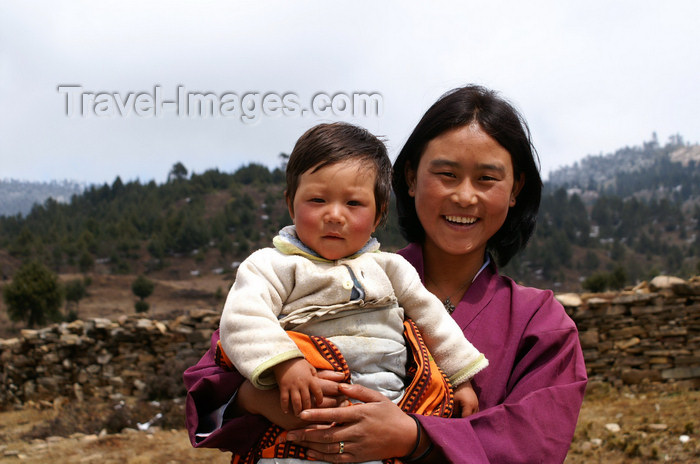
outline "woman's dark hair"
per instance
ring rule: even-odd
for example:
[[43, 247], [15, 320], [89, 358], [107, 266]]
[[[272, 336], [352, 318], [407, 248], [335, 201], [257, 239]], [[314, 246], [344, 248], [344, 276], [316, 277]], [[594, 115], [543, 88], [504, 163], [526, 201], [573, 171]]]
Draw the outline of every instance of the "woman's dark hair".
[[286, 185], [285, 196], [292, 205], [302, 173], [313, 169], [314, 172], [324, 167], [343, 161], [355, 160], [368, 162], [374, 169], [376, 174], [374, 191], [376, 210], [376, 217], [380, 219], [379, 224], [383, 224], [386, 219], [391, 191], [391, 178], [392, 168], [386, 147], [382, 141], [364, 128], [347, 123], [339, 122], [328, 124], [319, 124], [306, 131], [297, 141], [289, 158], [286, 169]]
[[515, 180], [524, 177], [524, 184], [518, 195], [515, 206], [510, 208], [505, 221], [497, 233], [490, 238], [487, 244], [487, 250], [494, 258], [499, 266], [505, 266], [516, 253], [525, 247], [534, 230], [541, 197], [542, 183], [538, 167], [539, 159], [532, 143], [529, 129], [525, 121], [514, 107], [492, 90], [476, 85], [470, 85], [449, 91], [439, 98], [428, 110], [414, 129], [394, 163], [393, 170], [393, 189], [396, 196], [399, 226], [403, 237], [409, 242], [424, 243], [425, 231], [417, 216], [414, 198], [410, 196], [406, 176], [406, 169], [416, 169], [427, 145], [430, 141], [448, 131], [474, 123], [507, 150], [511, 156]]

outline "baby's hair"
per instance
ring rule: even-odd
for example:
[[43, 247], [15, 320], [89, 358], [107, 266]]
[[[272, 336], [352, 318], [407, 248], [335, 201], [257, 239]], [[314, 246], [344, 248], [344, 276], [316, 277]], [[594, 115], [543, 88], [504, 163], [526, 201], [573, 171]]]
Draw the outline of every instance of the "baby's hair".
[[374, 191], [377, 215], [380, 220], [378, 224], [383, 224], [386, 219], [391, 191], [391, 162], [388, 156], [386, 147], [382, 141], [364, 128], [343, 122], [327, 124], [320, 124], [313, 127], [303, 134], [297, 141], [288, 161], [286, 169], [286, 188], [285, 195], [292, 208], [301, 175], [310, 170], [314, 172], [322, 168], [339, 162], [356, 161], [363, 161], [369, 164], [376, 172], [376, 177]]

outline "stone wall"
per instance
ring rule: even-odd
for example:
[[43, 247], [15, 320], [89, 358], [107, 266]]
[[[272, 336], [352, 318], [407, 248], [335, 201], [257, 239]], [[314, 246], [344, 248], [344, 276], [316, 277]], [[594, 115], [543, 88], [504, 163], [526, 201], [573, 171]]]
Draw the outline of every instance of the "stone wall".
[[613, 383], [637, 384], [645, 381], [658, 382], [683, 382], [694, 388], [700, 388], [700, 278], [696, 277], [688, 281], [672, 277], [660, 276], [633, 289], [618, 293], [581, 295], [567, 294], [556, 296], [577, 324], [589, 377], [593, 380], [601, 380]]
[[183, 396], [182, 372], [188, 366], [196, 362], [208, 348], [211, 334], [218, 326], [220, 312], [199, 310], [169, 321], [154, 321], [135, 315], [113, 321], [106, 319], [95, 319], [58, 324], [39, 330], [23, 330], [18, 338], [0, 340], [0, 408], [22, 404], [28, 401], [51, 401], [57, 397], [85, 399], [92, 398], [117, 400], [128, 395], [150, 399]]
[[[58, 397], [85, 399], [92, 398], [117, 400], [130, 395], [150, 399], [183, 396], [184, 390], [181, 379], [182, 370], [197, 361], [208, 348], [210, 335], [218, 327], [219, 311], [199, 310], [178, 317], [171, 321], [154, 321], [135, 315], [116, 320], [96, 319], [59, 324], [38, 330], [23, 330], [20, 337], [0, 340], [0, 408], [33, 402], [52, 401]], [[657, 278], [648, 284], [620, 293], [582, 295], [564, 294], [557, 296], [578, 326], [590, 378], [615, 383], [625, 383], [681, 381], [700, 388], [700, 278], [684, 281], [673, 278]]]

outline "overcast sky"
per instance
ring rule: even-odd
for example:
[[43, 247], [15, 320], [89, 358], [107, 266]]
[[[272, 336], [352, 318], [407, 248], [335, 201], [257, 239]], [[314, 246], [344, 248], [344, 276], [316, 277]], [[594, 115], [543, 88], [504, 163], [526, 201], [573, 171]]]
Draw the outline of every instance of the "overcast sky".
[[[363, 125], [374, 133], [385, 136], [393, 159], [423, 112], [446, 90], [468, 83], [478, 83], [497, 90], [519, 108], [531, 127], [545, 179], [551, 170], [572, 163], [589, 154], [608, 153], [626, 145], [639, 145], [655, 131], [662, 143], [677, 132], [693, 144], [700, 140], [700, 1], [472, 1], [434, 2], [396, 1], [134, 2], [61, 1], [39, 2], [0, 0], [0, 179], [42, 180], [67, 179], [93, 183], [112, 182], [118, 174], [123, 180], [164, 181], [172, 165], [178, 161], [196, 173], [214, 167], [228, 172], [253, 161], [276, 167], [281, 152], [289, 153], [300, 134], [318, 122], [343, 120]], [[372, 94], [381, 111], [351, 114], [346, 97], [357, 93]], [[203, 114], [175, 102], [208, 92], [217, 114]], [[311, 101], [318, 94], [316, 115]]]

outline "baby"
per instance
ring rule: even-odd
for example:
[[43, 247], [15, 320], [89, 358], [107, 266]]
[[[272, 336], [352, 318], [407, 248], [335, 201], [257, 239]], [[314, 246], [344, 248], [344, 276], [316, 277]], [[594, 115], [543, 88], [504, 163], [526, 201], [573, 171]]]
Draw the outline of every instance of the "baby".
[[349, 365], [352, 381], [380, 391], [395, 402], [400, 400], [405, 388], [407, 349], [403, 334], [403, 321], [406, 316], [415, 322], [430, 352], [455, 389], [454, 397], [463, 417], [478, 411], [478, 400], [469, 380], [489, 363], [483, 355], [467, 341], [438, 298], [424, 288], [415, 269], [399, 255], [379, 251], [379, 244], [371, 235], [386, 216], [390, 197], [391, 164], [383, 143], [363, 128], [344, 123], [316, 125], [299, 138], [288, 161], [285, 197], [294, 226], [285, 227], [273, 241], [274, 247], [257, 250], [241, 264], [223, 310], [220, 324], [222, 349], [239, 372], [260, 389], [279, 387], [282, 410], [296, 414], [323, 401], [315, 369], [284, 330], [289, 330], [327, 338], [337, 346]]

